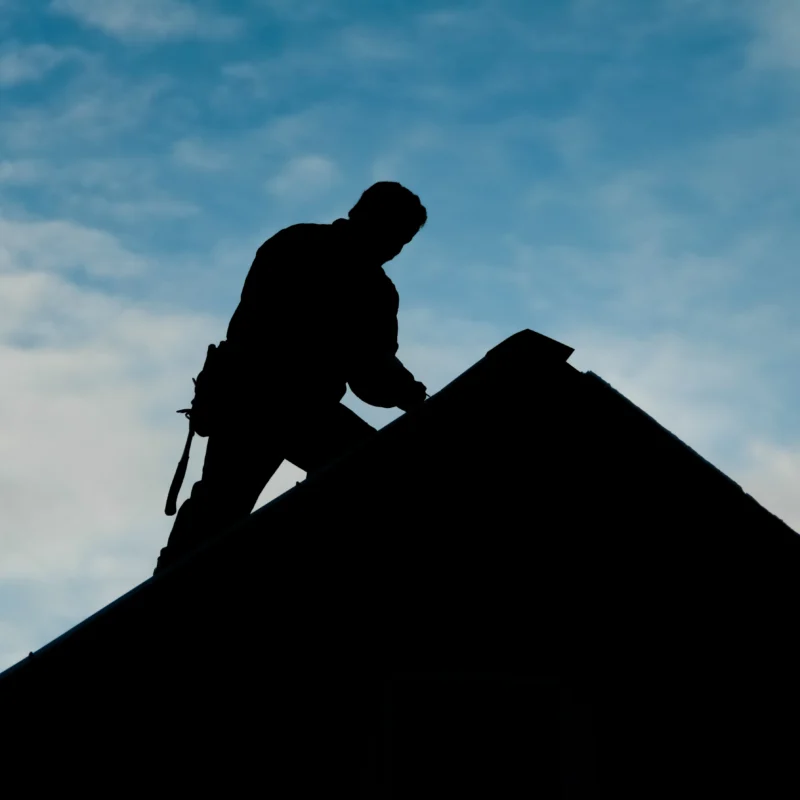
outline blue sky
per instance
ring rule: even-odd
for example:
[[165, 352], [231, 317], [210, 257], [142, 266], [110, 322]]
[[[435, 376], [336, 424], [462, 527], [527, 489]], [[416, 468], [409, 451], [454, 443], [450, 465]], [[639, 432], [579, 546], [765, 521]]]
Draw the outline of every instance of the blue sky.
[[[400, 180], [420, 195], [430, 214], [426, 229], [386, 268], [401, 294], [401, 358], [432, 391], [439, 389], [509, 334], [528, 327], [574, 346], [573, 366], [596, 372], [738, 482], [795, 529], [800, 529], [800, 426], [795, 414], [800, 354], [797, 263], [800, 168], [800, 5], [792, 0], [573, 0], [440, 3], [319, 0], [51, 0], [0, 0], [0, 518], [0, 668], [6, 667], [149, 576], [171, 524], [162, 507], [186, 431], [174, 409], [185, 406], [208, 343], [222, 338], [256, 248], [284, 225], [341, 217], [375, 179]], [[266, 502], [304, 476], [285, 464], [262, 496]], [[348, 396], [346, 402], [378, 426], [398, 413], [371, 408]], [[205, 442], [196, 440], [185, 488], [199, 476]]]

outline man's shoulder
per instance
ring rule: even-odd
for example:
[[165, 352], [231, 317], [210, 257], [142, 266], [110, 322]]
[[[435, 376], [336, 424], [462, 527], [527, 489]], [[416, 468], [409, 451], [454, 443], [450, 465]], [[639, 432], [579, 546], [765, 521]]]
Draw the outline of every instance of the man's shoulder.
[[331, 228], [331, 224], [317, 223], [297, 223], [284, 228], [277, 233], [289, 236], [308, 235], [322, 235]]
[[296, 223], [280, 230], [264, 242], [259, 249], [307, 244], [311, 245], [321, 242], [327, 238], [332, 227], [330, 224], [314, 223]]

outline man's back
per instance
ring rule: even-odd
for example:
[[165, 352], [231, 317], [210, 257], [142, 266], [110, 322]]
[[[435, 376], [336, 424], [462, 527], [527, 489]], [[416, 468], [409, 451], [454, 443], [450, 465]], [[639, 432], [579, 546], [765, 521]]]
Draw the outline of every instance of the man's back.
[[279, 231], [259, 248], [244, 284], [240, 303], [230, 322], [226, 339], [244, 367], [257, 373], [263, 370], [285, 384], [283, 388], [293, 394], [292, 387], [302, 393], [318, 392], [341, 399], [350, 375], [381, 360], [393, 357], [397, 350], [397, 291], [380, 264], [363, 257], [349, 229], [348, 220], [340, 219], [331, 224], [297, 224]]

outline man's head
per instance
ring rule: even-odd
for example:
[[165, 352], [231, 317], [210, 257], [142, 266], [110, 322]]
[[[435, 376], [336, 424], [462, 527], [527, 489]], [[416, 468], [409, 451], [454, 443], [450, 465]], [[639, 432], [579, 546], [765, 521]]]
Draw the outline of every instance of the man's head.
[[418, 196], [397, 182], [382, 181], [374, 184], [365, 191], [357, 203], [348, 213], [348, 217], [354, 224], [360, 240], [371, 254], [383, 263], [395, 257], [427, 221], [427, 213]]

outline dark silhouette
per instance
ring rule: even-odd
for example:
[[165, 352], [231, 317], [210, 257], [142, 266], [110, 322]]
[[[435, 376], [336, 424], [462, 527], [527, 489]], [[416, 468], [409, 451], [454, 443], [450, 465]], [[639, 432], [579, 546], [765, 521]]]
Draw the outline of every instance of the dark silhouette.
[[408, 410], [424, 402], [427, 389], [398, 361], [398, 292], [382, 266], [396, 256], [427, 221], [427, 213], [418, 196], [396, 182], [378, 182], [366, 190], [347, 216], [328, 224], [296, 224], [279, 231], [258, 249], [224, 340], [218, 347], [211, 344], [203, 370], [196, 380], [195, 398], [191, 410], [184, 410], [190, 420], [190, 435], [170, 494], [166, 514], [174, 514], [174, 500], [185, 470], [192, 433], [209, 437], [202, 475], [178, 513], [169, 540], [158, 560], [156, 574], [211, 537], [247, 516], [284, 458], [311, 474], [372, 436], [376, 430], [341, 403], [348, 383], [355, 395], [371, 405]]
[[579, 371], [568, 363], [572, 348], [527, 329], [500, 343], [413, 414], [403, 415], [316, 479], [302, 483], [164, 573], [139, 586], [0, 675], [3, 775], [6, 786], [32, 785], [43, 797], [76, 787], [86, 797], [108, 794], [109, 775], [180, 796], [244, 796], [260, 785], [268, 796], [378, 800], [465, 798], [628, 799], [659, 797], [800, 798], [800, 680], [796, 632], [800, 600], [800, 537], [736, 484], [594, 373]]

